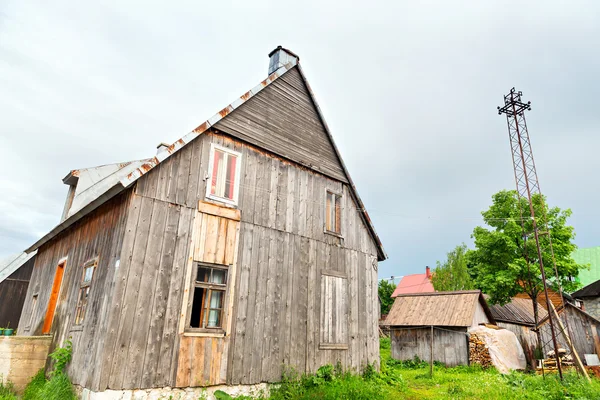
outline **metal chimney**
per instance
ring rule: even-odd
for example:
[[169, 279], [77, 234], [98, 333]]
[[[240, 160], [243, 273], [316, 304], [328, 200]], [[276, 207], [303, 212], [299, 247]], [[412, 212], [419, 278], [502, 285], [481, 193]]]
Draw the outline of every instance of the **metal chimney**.
[[270, 75], [278, 69], [288, 64], [297, 65], [299, 61], [299, 57], [291, 51], [282, 47], [283, 46], [279, 46], [269, 53], [270, 60], [269, 65], [268, 74]]

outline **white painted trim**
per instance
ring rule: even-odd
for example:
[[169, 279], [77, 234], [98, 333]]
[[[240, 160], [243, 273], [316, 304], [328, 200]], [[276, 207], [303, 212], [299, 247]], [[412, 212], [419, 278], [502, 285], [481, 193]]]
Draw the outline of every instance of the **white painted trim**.
[[[235, 151], [223, 146], [211, 142], [210, 156], [209, 154], [208, 172], [209, 171], [206, 184], [206, 193], [205, 198], [215, 201], [235, 206], [238, 204], [240, 175], [242, 159], [242, 153]], [[214, 173], [214, 155], [215, 149], [237, 157], [234, 187], [234, 198], [231, 200], [217, 196], [211, 194], [212, 177]]]

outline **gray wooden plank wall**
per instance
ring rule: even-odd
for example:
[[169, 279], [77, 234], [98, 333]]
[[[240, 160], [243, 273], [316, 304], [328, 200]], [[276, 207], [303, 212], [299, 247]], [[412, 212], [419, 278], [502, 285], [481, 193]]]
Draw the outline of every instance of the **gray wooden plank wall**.
[[[106, 334], [109, 311], [108, 303], [111, 291], [116, 262], [120, 256], [121, 244], [123, 240], [128, 207], [130, 203], [130, 193], [123, 193], [100, 207], [84, 219], [76, 223], [53, 240], [41, 247], [38, 251], [19, 327], [19, 335], [40, 335], [56, 268], [60, 259], [68, 256], [51, 333], [55, 336], [52, 347], [63, 344], [70, 336], [75, 350], [68, 371], [73, 383], [88, 387], [94, 387], [103, 365], [99, 355], [104, 353], [104, 338]], [[73, 322], [82, 273], [82, 265], [93, 257], [98, 257], [98, 265], [94, 274], [84, 322], [81, 327], [74, 327]], [[36, 307], [32, 309], [32, 295], [39, 295]], [[25, 330], [31, 317], [31, 329]]]
[[[412, 360], [416, 356], [422, 360], [429, 361], [431, 356], [431, 327], [415, 327], [411, 329], [405, 329], [409, 327], [392, 327], [391, 331], [392, 347], [391, 352], [392, 358], [399, 360]], [[447, 366], [468, 365], [469, 361], [468, 346], [466, 332], [466, 328], [455, 328], [453, 329], [444, 327], [444, 330], [434, 329], [433, 342], [434, 361], [438, 361], [443, 363]]]
[[216, 128], [242, 140], [312, 168], [336, 179], [346, 182], [346, 178], [341, 167], [305, 85], [297, 68], [292, 69], [216, 124]]

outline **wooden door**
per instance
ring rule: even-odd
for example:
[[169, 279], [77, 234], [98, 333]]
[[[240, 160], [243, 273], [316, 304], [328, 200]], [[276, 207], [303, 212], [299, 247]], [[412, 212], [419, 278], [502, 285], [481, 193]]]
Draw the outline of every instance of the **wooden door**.
[[44, 321], [43, 327], [42, 334], [46, 334], [50, 333], [54, 316], [56, 309], [59, 294], [64, 273], [64, 269], [67, 261], [63, 261], [58, 264], [54, 279], [47, 310]]

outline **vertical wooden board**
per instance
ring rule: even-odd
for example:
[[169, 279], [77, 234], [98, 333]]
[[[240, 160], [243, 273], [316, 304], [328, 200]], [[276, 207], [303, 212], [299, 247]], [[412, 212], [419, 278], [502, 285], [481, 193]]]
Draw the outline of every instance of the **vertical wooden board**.
[[191, 337], [189, 338], [193, 348], [191, 360], [190, 379], [189, 377], [190, 386], [201, 386], [205, 384], [203, 380], [204, 374], [204, 367], [206, 362], [204, 354], [205, 352], [205, 348], [204, 344], [205, 338], [195, 337]]
[[187, 207], [196, 208], [199, 200], [198, 193], [198, 185], [201, 173], [200, 169], [202, 153], [203, 137], [197, 137], [191, 144], [191, 157], [190, 166], [185, 204]]
[[324, 352], [319, 349], [320, 345], [323, 341], [322, 335], [323, 331], [324, 312], [325, 308], [324, 305], [323, 282], [321, 273], [325, 266], [325, 249], [326, 245], [322, 242], [318, 241], [316, 243], [315, 268], [315, 320], [317, 325], [314, 330], [315, 354], [314, 368], [317, 369], [323, 365]]
[[178, 153], [180, 153], [179, 164], [177, 179], [177, 187], [175, 197], [175, 203], [185, 205], [187, 200], [187, 195], [189, 183], [189, 179], [192, 153], [193, 147], [188, 145], [182, 148]]
[[140, 388], [145, 351], [146, 347], [150, 321], [152, 300], [155, 289], [162, 248], [163, 238], [167, 216], [167, 203], [160, 201], [155, 201], [153, 206], [152, 217], [146, 243], [145, 255], [141, 267], [141, 276], [139, 288], [136, 298], [135, 314], [133, 316], [131, 337], [128, 346], [128, 353], [125, 369], [123, 384], [124, 389]]
[[200, 150], [201, 154], [200, 159], [200, 172], [198, 175], [198, 180], [197, 197], [199, 200], [205, 198], [207, 189], [207, 182], [209, 170], [209, 163], [211, 143], [211, 137], [214, 136], [210, 133], [205, 133], [197, 138], [202, 141], [202, 145]]
[[[243, 373], [243, 357], [239, 356], [244, 354], [244, 344], [248, 321], [247, 318], [248, 309], [249, 283], [252, 269], [251, 262], [253, 243], [254, 224], [241, 223], [240, 241], [238, 265], [240, 266], [236, 288], [235, 298], [237, 303], [236, 312], [231, 318], [236, 318], [235, 332], [231, 346], [232, 349], [230, 359], [231, 366], [228, 379], [232, 385], [241, 383], [241, 377]], [[233, 356], [237, 353], [238, 356]]]
[[196, 340], [200, 339], [204, 345], [204, 359], [203, 366], [204, 366], [202, 374], [202, 382], [206, 383], [210, 383], [210, 372], [213, 361], [218, 355], [213, 353], [213, 338], [208, 337], [206, 338], [195, 338]]
[[228, 381], [227, 376], [229, 367], [227, 366], [231, 365], [229, 361], [230, 360], [229, 355], [229, 350], [231, 338], [222, 338], [222, 360], [219, 372], [219, 384], [227, 384]]
[[133, 321], [136, 310], [137, 298], [141, 281], [148, 238], [152, 217], [153, 206], [154, 200], [144, 197], [141, 200], [141, 209], [132, 252], [127, 276], [123, 277], [126, 281], [125, 283], [126, 287], [120, 310], [119, 326], [114, 356], [113, 356], [111, 373], [109, 379], [109, 388], [115, 388], [119, 389], [123, 388], [123, 382], [128, 351], [133, 329], [134, 331]]
[[264, 199], [268, 196], [266, 186], [268, 160], [264, 155], [257, 153], [253, 153], [256, 163], [256, 177], [254, 185], [255, 187], [255, 195], [254, 208], [252, 214], [252, 222], [256, 225], [263, 225], [262, 215], [264, 215], [263, 208], [265, 203]]
[[176, 203], [177, 199], [177, 194], [178, 190], [177, 187], [177, 183], [179, 175], [179, 171], [181, 168], [181, 151], [175, 153], [170, 157], [171, 161], [171, 167], [170, 174], [167, 181], [168, 186], [167, 189], [167, 195], [166, 200], [172, 203]]
[[[227, 244], [227, 235], [229, 222], [230, 220], [226, 218], [217, 217], [219, 222], [217, 237], [216, 249], [213, 263], [225, 265], [225, 252]], [[235, 221], [231, 221], [231, 225], [235, 225]]]
[[252, 241], [252, 251], [250, 265], [250, 272], [248, 296], [247, 322], [243, 344], [240, 341], [240, 347], [236, 345], [237, 349], [242, 349], [241, 353], [243, 358], [242, 367], [243, 374], [241, 384], [247, 384], [252, 383], [252, 376], [253, 355], [256, 350], [253, 346], [256, 333], [255, 324], [257, 319], [256, 314], [257, 309], [256, 305], [258, 300], [257, 290], [259, 275], [259, 258], [261, 238], [261, 228], [254, 226]]
[[366, 306], [366, 272], [364, 267], [365, 263], [365, 257], [363, 253], [357, 253], [358, 257], [357, 268], [357, 277], [358, 289], [357, 293], [358, 315], [358, 327], [357, 353], [359, 357], [359, 370], [360, 372], [367, 362], [366, 345], [366, 340], [365, 329], [367, 322], [365, 304]]
[[280, 339], [280, 334], [281, 326], [285, 319], [284, 310], [285, 312], [285, 298], [283, 297], [284, 275], [288, 272], [284, 270], [285, 242], [286, 233], [280, 232], [276, 232], [275, 254], [275, 274], [273, 314], [273, 319], [271, 332], [272, 336], [272, 352], [270, 376], [277, 380], [281, 379], [282, 369], [282, 355]]
[[299, 208], [297, 216], [298, 220], [298, 232], [300, 235], [307, 236], [307, 221], [308, 217], [307, 215], [308, 207], [307, 203], [308, 180], [308, 172], [303, 170], [299, 170], [299, 189], [298, 193], [299, 197]]
[[226, 236], [225, 240], [224, 261], [223, 263], [226, 265], [230, 265], [234, 264], [235, 254], [236, 254], [238, 231], [240, 225], [239, 221], [229, 220], [227, 226]]
[[290, 234], [286, 234], [284, 237], [284, 262], [283, 266], [284, 270], [283, 280], [282, 297], [285, 303], [283, 323], [282, 322], [280, 333], [280, 340], [282, 351], [282, 364], [290, 367], [291, 353], [292, 323], [294, 280], [294, 244], [293, 246], [294, 236]]
[[297, 369], [306, 372], [306, 355], [307, 337], [306, 333], [307, 319], [307, 298], [308, 294], [307, 289], [308, 284], [309, 258], [309, 239], [301, 237], [299, 243], [300, 249], [299, 267], [300, 265], [299, 274], [297, 303], [298, 311], [298, 332], [304, 332], [296, 338], [297, 351], [296, 355], [297, 361]]
[[157, 189], [156, 198], [163, 201], [167, 201], [168, 193], [169, 182], [171, 174], [171, 168], [173, 164], [173, 159], [169, 158], [161, 162], [158, 166], [158, 185]]
[[284, 162], [279, 162], [279, 169], [278, 180], [276, 185], [277, 195], [276, 208], [275, 229], [282, 231], [285, 230], [287, 206], [287, 198], [288, 170], [292, 168], [290, 165]]
[[319, 206], [313, 194], [313, 187], [315, 176], [312, 172], [306, 172], [307, 179], [306, 188], [306, 221], [305, 236], [312, 237], [314, 229], [313, 226], [313, 218], [316, 211], [314, 210]]
[[270, 170], [269, 195], [269, 200], [267, 220], [267, 226], [271, 228], [275, 228], [276, 224], [278, 200], [278, 185], [280, 174], [280, 160], [271, 157]]
[[215, 263], [216, 251], [218, 239], [219, 227], [221, 220], [220, 218], [215, 216], [210, 215], [206, 215], [203, 217], [206, 222], [206, 227], [204, 228], [206, 233], [206, 241], [204, 247], [204, 252], [200, 256], [200, 260], [206, 262], [211, 263]]
[[158, 364], [159, 360], [169, 293], [169, 285], [171, 278], [176, 246], [177, 233], [181, 208], [169, 203], [167, 211], [167, 217], [163, 239], [161, 257], [158, 269], [158, 274], [152, 303], [150, 327], [148, 333], [143, 369], [141, 387], [153, 387], [155, 383], [155, 379], [157, 372], [162, 367]]
[[254, 219], [255, 202], [257, 195], [256, 189], [257, 159], [255, 152], [247, 147], [244, 147], [242, 157], [242, 162], [244, 166], [244, 173], [241, 177], [240, 188], [239, 187], [241, 200], [239, 205], [242, 221], [252, 223]]
[[157, 191], [159, 180], [159, 174], [156, 170], [154, 171], [150, 171], [142, 177], [141, 176], [140, 180], [145, 180], [143, 196], [152, 198], [156, 198]]
[[193, 255], [192, 257], [194, 261], [202, 261], [203, 259], [204, 250], [206, 238], [206, 230], [208, 214], [197, 212], [196, 211], [193, 225], [192, 236], [193, 243], [192, 244], [192, 249]]
[[173, 261], [169, 283], [167, 301], [164, 319], [164, 324], [160, 346], [160, 350], [155, 381], [158, 386], [171, 386], [175, 384], [176, 377], [173, 371], [177, 371], [179, 344], [178, 325], [182, 306], [184, 286], [184, 278], [190, 246], [191, 236], [191, 232], [194, 220], [195, 210], [183, 207], [180, 210]]
[[180, 337], [180, 346], [177, 353], [178, 357], [175, 384], [176, 387], [187, 387], [190, 385], [191, 367], [196, 361], [192, 359], [192, 353], [193, 349], [192, 338], [188, 337]]
[[293, 232], [294, 212], [294, 208], [296, 193], [297, 183], [296, 185], [297, 168], [290, 166], [287, 169], [287, 187], [285, 201], [285, 219], [284, 230], [287, 232]]
[[269, 249], [268, 250], [267, 262], [265, 266], [266, 270], [266, 287], [264, 311], [264, 322], [262, 346], [263, 346], [262, 352], [261, 381], [268, 381], [272, 382], [281, 377], [279, 376], [274, 377], [271, 375], [273, 360], [273, 343], [272, 338], [275, 333], [274, 320], [273, 315], [275, 312], [275, 296], [277, 272], [276, 269], [277, 247], [277, 231], [268, 228], [267, 232]]
[[[269, 240], [268, 229], [261, 227], [260, 233], [259, 257], [257, 266], [258, 272], [258, 276], [256, 290], [256, 299], [255, 303], [257, 310], [265, 310], [266, 306], [266, 295], [268, 272]], [[253, 334], [253, 340], [252, 365], [250, 373], [252, 383], [261, 381], [262, 363], [262, 351], [264, 343], [263, 329], [265, 328], [265, 318], [262, 316], [254, 319]]]
[[306, 369], [308, 373], [316, 372], [315, 363], [315, 354], [318, 350], [318, 343], [315, 343], [314, 336], [314, 331], [319, 329], [318, 328], [320, 314], [319, 316], [315, 302], [316, 298], [316, 291], [320, 290], [318, 283], [316, 272], [316, 263], [317, 241], [313, 240], [309, 240], [309, 251], [307, 289], [307, 367]]

